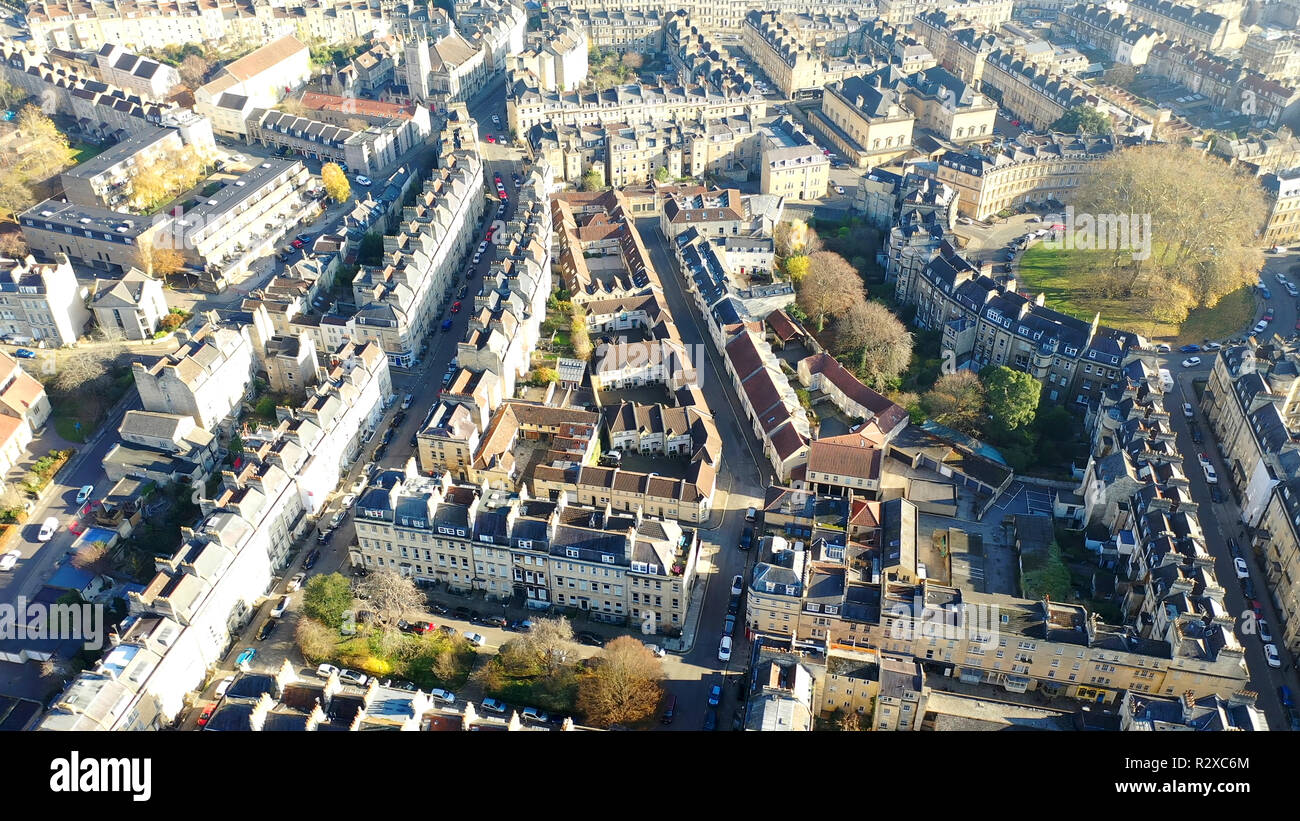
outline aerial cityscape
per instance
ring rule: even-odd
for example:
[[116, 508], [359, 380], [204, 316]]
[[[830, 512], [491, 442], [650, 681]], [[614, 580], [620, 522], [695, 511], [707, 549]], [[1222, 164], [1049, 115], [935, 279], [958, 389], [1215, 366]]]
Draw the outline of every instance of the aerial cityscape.
[[0, 0], [0, 729], [18, 731], [998, 731], [1300, 731], [1300, 68], [1300, 0], [726, 0], [441, 0]]

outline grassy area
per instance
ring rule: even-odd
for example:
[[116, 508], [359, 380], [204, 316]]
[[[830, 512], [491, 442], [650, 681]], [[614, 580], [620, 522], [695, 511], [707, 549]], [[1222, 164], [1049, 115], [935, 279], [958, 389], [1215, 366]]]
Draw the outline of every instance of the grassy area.
[[98, 426], [97, 420], [87, 420], [73, 416], [60, 415], [52, 417], [58, 436], [68, 441], [79, 443], [84, 443], [89, 437], [93, 435]]
[[1246, 287], [1224, 297], [1214, 309], [1194, 309], [1181, 325], [1154, 320], [1133, 301], [1100, 297], [1066, 263], [1071, 254], [1085, 255], [1099, 252], [1055, 250], [1039, 244], [1030, 247], [1022, 256], [1018, 273], [1019, 288], [1033, 294], [1044, 293], [1048, 307], [1089, 322], [1099, 311], [1102, 324], [1116, 328], [1135, 331], [1152, 339], [1178, 345], [1231, 336], [1246, 327], [1253, 316], [1255, 304], [1252, 289]]
[[104, 150], [104, 146], [98, 146], [87, 143], [73, 142], [72, 147], [75, 152], [73, 159], [74, 164], [80, 164], [96, 156]]

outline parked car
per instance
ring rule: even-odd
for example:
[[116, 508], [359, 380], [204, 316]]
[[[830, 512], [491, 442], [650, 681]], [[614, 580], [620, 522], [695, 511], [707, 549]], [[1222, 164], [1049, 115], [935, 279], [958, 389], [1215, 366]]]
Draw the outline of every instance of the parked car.
[[644, 643], [646, 648], [657, 658], [662, 658], [666, 656], [666, 651], [661, 645], [649, 643]]
[[94, 486], [89, 484], [81, 487], [77, 494], [76, 501], [78, 505], [85, 503], [94, 492]]
[[267, 620], [258, 631], [256, 638], [260, 641], [267, 639], [274, 631], [279, 622], [277, 619], [272, 618]]
[[523, 721], [537, 723], [548, 723], [550, 719], [549, 715], [544, 711], [535, 707], [525, 707], [521, 713], [520, 716]]
[[287, 592], [293, 592], [299, 590], [306, 578], [306, 574], [302, 572], [299, 572], [290, 579], [285, 588]]
[[1182, 367], [1187, 368], [1195, 367], [1201, 364], [1201, 358], [1194, 356], [1184, 359], [1182, 362]]
[[1266, 300], [1271, 299], [1271, 291], [1266, 287], [1262, 285], [1258, 287], [1258, 291], [1262, 298]]
[[[332, 528], [336, 528], [341, 525], [346, 518], [346, 510], [339, 510], [331, 517], [330, 525]], [[386, 434], [386, 435], [385, 442], [392, 438]]]
[[473, 632], [468, 632], [464, 634], [464, 638], [472, 645], [477, 648], [481, 648], [486, 646], [486, 639], [480, 634]]
[[702, 729], [705, 731], [713, 731], [716, 729], [717, 721], [717, 713], [716, 709], [708, 709], [706, 713]]
[[508, 710], [508, 705], [496, 699], [490, 698], [485, 698], [481, 705], [483, 710], [490, 713], [501, 714], [505, 714]]
[[317, 542], [320, 544], [325, 544], [330, 538], [334, 530], [334, 528], [327, 525], [319, 530], [317, 534]]
[[1200, 346], [1195, 344], [1188, 344], [1180, 347], [1178, 351], [1185, 353], [1196, 353], [1201, 351]]
[[444, 704], [453, 704], [457, 701], [455, 694], [447, 690], [439, 688], [434, 688], [429, 693], [430, 698]]
[[1266, 620], [1258, 619], [1256, 622], [1257, 631], [1260, 638], [1265, 644], [1273, 641], [1273, 636]]
[[743, 576], [738, 574], [734, 576], [731, 585], [731, 595], [736, 596], [741, 595], [743, 588]]
[[26, 359], [34, 359], [36, 356], [35, 352], [24, 348], [20, 348], [14, 352], [14, 357]]
[[1250, 577], [1250, 571], [1244, 559], [1240, 557], [1236, 557], [1233, 561], [1235, 571], [1238, 579], [1245, 579]]
[[1192, 441], [1197, 444], [1202, 443], [1203, 437], [1198, 426], [1193, 424], [1189, 426]]
[[1268, 322], [1264, 320], [1260, 320], [1252, 329], [1252, 333], [1259, 334], [1266, 330]]
[[733, 635], [736, 623], [736, 617], [733, 615], [727, 615], [724, 622], [723, 635], [726, 636], [731, 636]]
[[1291, 691], [1288, 686], [1284, 684], [1278, 687], [1279, 700], [1284, 707], [1292, 707], [1294, 703]]
[[738, 615], [740, 602], [740, 595], [731, 595], [728, 606], [727, 613], [730, 615]]
[[0, 572], [7, 572], [12, 570], [16, 565], [21, 556], [21, 552], [15, 549], [7, 552], [2, 556], [0, 556]]
[[277, 619], [283, 616], [290, 606], [291, 598], [288, 594], [282, 596], [277, 604], [271, 612], [271, 618]]
[[1210, 486], [1210, 493], [1213, 504], [1223, 504], [1226, 499], [1216, 483]]
[[730, 661], [733, 643], [732, 637], [728, 636], [723, 636], [720, 642], [718, 654], [718, 660], [725, 662]]
[[1272, 668], [1281, 668], [1281, 658], [1278, 649], [1275, 644], [1269, 643], [1264, 645], [1264, 651], [1267, 663]]
[[224, 697], [225, 694], [235, 680], [235, 676], [228, 676], [218, 683], [214, 693], [214, 697], [219, 700]]
[[320, 558], [320, 553], [319, 549], [314, 549], [309, 553], [304, 562], [303, 567], [307, 570], [311, 570]]
[[583, 645], [601, 647], [605, 646], [605, 640], [600, 636], [590, 631], [581, 631], [576, 634], [575, 638]]
[[752, 546], [754, 534], [753, 528], [747, 526], [742, 532], [738, 545], [739, 549], [744, 550], [749, 550]]
[[475, 613], [468, 606], [457, 606], [452, 612], [456, 618], [464, 620], [471, 620], [471, 614]]
[[714, 684], [710, 689], [708, 699], [709, 706], [716, 707], [720, 703], [722, 692], [722, 688], [720, 684]]
[[1190, 419], [1194, 418], [1194, 413], [1193, 406], [1189, 403], [1183, 403], [1182, 407], [1182, 411], [1185, 418]]
[[485, 616], [479, 620], [479, 623], [485, 626], [489, 626], [499, 628], [506, 628], [508, 625], [508, 620], [501, 616], [495, 615], [488, 615], [490, 616]]
[[236, 667], [245, 667], [256, 657], [256, 649], [252, 648], [248, 648], [240, 653], [235, 662]]
[[513, 622], [509, 625], [509, 629], [515, 632], [527, 633], [532, 631], [535, 623], [529, 619], [524, 619]]
[[198, 727], [205, 727], [216, 710], [218, 705], [214, 703], [205, 707], [198, 719], [196, 723]]
[[345, 668], [339, 671], [339, 677], [341, 681], [358, 685], [365, 685], [369, 680], [368, 675]]
[[372, 181], [366, 176], [362, 175], [358, 175], [354, 178], [358, 184], [364, 187], [371, 187]]

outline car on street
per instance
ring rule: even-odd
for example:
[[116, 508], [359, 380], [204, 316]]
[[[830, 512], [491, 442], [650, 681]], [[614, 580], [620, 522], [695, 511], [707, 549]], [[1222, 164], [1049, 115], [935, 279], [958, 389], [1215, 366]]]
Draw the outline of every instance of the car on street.
[[496, 141], [494, 136], [490, 134], [487, 134], [485, 140], [489, 143], [495, 143]]
[[457, 298], [463, 300], [468, 294], [468, 286], [462, 286], [457, 294]]
[[1243, 580], [1242, 587], [1244, 595], [1248, 598], [1253, 599], [1256, 591], [1254, 590], [1253, 580], [1248, 578], [1248, 579]]
[[716, 729], [717, 721], [717, 713], [716, 709], [710, 709], [706, 711], [702, 729], [705, 731], [712, 731]]
[[59, 522], [57, 518], [53, 517], [49, 517], [44, 521], [39, 530], [38, 535], [38, 540], [42, 542], [47, 542], [51, 540], [54, 534], [59, 529]]
[[218, 683], [214, 693], [214, 697], [219, 700], [224, 697], [225, 694], [236, 678], [233, 676], [228, 676]]
[[1269, 643], [1273, 641], [1273, 636], [1266, 620], [1260, 619], [1256, 619], [1256, 627], [1261, 641], [1265, 643]]
[[1270, 289], [1262, 285], [1258, 287], [1258, 291], [1262, 298], [1266, 300], [1271, 299], [1271, 293]]
[[455, 694], [447, 690], [439, 688], [435, 688], [430, 691], [429, 696], [434, 700], [444, 704], [453, 704], [457, 701]]
[[1254, 614], [1257, 620], [1263, 618], [1262, 607], [1259, 601], [1253, 598], [1252, 597], [1248, 604], [1251, 610]]
[[544, 711], [535, 707], [525, 707], [521, 713], [520, 716], [523, 721], [537, 723], [549, 723], [551, 717]]
[[472, 616], [476, 616], [477, 613], [466, 606], [458, 606], [451, 612], [456, 618], [464, 620], [472, 620]]
[[364, 187], [371, 187], [372, 181], [366, 176], [362, 175], [358, 175], [354, 178], [358, 184]]
[[477, 623], [487, 626], [499, 628], [506, 628], [508, 625], [508, 620], [501, 616], [495, 615], [489, 615], [481, 618]]
[[303, 567], [307, 570], [311, 570], [320, 558], [320, 553], [319, 549], [314, 549], [309, 553], [304, 562]]
[[666, 650], [661, 646], [657, 644], [645, 643], [645, 647], [657, 658], [662, 658], [666, 656]]
[[1264, 319], [1270, 321], [1274, 319], [1275, 315], [1274, 307], [1270, 306], [1265, 309], [1264, 316], [1263, 314]]
[[1292, 707], [1294, 703], [1293, 697], [1291, 691], [1287, 685], [1280, 685], [1278, 688], [1279, 700], [1284, 707]]
[[1218, 504], [1224, 503], [1225, 499], [1217, 484], [1210, 485], [1210, 494], [1213, 503]]
[[729, 636], [723, 636], [720, 642], [718, 654], [719, 661], [727, 662], [730, 660], [733, 644], [733, 639]]
[[602, 637], [595, 633], [590, 631], [580, 631], [574, 636], [579, 643], [587, 646], [604, 647], [606, 642]]
[[248, 648], [240, 653], [235, 662], [236, 667], [246, 667], [256, 656], [256, 648]]
[[365, 685], [369, 679], [367, 675], [346, 668], [339, 670], [339, 677], [341, 681], [358, 685]]
[[837, 195], [842, 195], [846, 192], [842, 185], [834, 184], [834, 190]]
[[352, 507], [356, 500], [356, 495], [352, 493], [349, 493], [344, 495], [340, 501], [340, 504], [343, 509], [348, 509]]
[[515, 632], [526, 633], [531, 632], [534, 626], [534, 622], [530, 619], [516, 620], [510, 624], [508, 629]]
[[302, 240], [298, 239], [294, 239], [290, 244], [291, 248], [295, 250], [303, 248], [305, 244]]
[[728, 605], [727, 611], [729, 615], [739, 615], [740, 596], [732, 594], [730, 598]]
[[1197, 353], [1201, 351], [1200, 346], [1195, 344], [1188, 344], [1180, 347], [1178, 351], [1185, 353]]
[[730, 591], [733, 596], [737, 596], [741, 594], [743, 590], [743, 576], [738, 574], [733, 577], [731, 585]]
[[287, 594], [282, 596], [271, 612], [271, 618], [278, 618], [282, 617], [289, 607], [291, 602], [291, 597]]
[[445, 319], [442, 323], [441, 328], [443, 332], [447, 332], [451, 330], [454, 322], [450, 319]]
[[468, 632], [464, 634], [464, 638], [472, 645], [479, 648], [486, 646], [486, 639], [480, 634], [473, 632]]
[[196, 721], [198, 727], [205, 727], [216, 710], [218, 705], [214, 703], [207, 706]]
[[1217, 484], [1217, 473], [1212, 465], [1208, 463], [1202, 463], [1202, 468], [1207, 484]]
[[1264, 320], [1260, 320], [1252, 329], [1252, 333], [1259, 334], [1266, 330], [1268, 323]]
[[482, 709], [487, 712], [498, 714], [505, 714], [509, 706], [505, 703], [493, 698], [485, 698], [482, 703]]
[[1195, 367], [1201, 364], [1201, 358], [1194, 356], [1184, 359], [1181, 364], [1185, 368], [1190, 368]]
[[290, 579], [285, 588], [287, 592], [293, 592], [299, 590], [306, 578], [306, 574], [302, 572], [299, 572]]
[[[336, 528], [342, 524], [346, 517], [346, 510], [340, 510], [335, 513], [331, 519], [330, 526]], [[387, 438], [391, 439], [391, 435]]]
[[462, 305], [462, 301], [454, 301], [451, 307], [450, 312], [454, 314], [460, 312]]
[[12, 570], [16, 565], [21, 556], [21, 552], [15, 549], [7, 552], [2, 556], [0, 556], [0, 571], [6, 572]]
[[274, 631], [279, 622], [277, 619], [268, 619], [259, 630], [256, 637], [258, 641], [263, 641], [269, 637]]
[[340, 673], [340, 668], [327, 663], [321, 663], [316, 670], [316, 675], [322, 678], [328, 678], [332, 674], [336, 675]]
[[1193, 406], [1189, 403], [1183, 403], [1182, 407], [1182, 411], [1185, 418], [1190, 419], [1194, 418], [1194, 413]]
[[1159, 353], [1171, 353], [1171, 347], [1167, 344], [1162, 343], [1156, 346], [1156, 351]]
[[1189, 426], [1192, 440], [1194, 444], [1200, 444], [1203, 440], [1201, 432], [1197, 425], [1194, 424]]
[[24, 348], [20, 348], [14, 352], [14, 357], [26, 359], [34, 359], [36, 356], [35, 352]]
[[76, 499], [76, 503], [79, 505], [86, 502], [94, 492], [94, 486], [89, 484], [82, 487], [78, 492]]
[[449, 625], [444, 624], [439, 627], [439, 631], [450, 637], [454, 637], [458, 635], [458, 631], [453, 627]]
[[745, 527], [738, 542], [738, 548], [742, 550], [749, 550], [752, 546], [754, 533], [752, 527]]
[[1238, 579], [1244, 579], [1250, 577], [1250, 571], [1244, 559], [1240, 557], [1236, 557], [1233, 561], [1235, 571]]
[[1275, 644], [1269, 643], [1264, 645], [1264, 652], [1268, 666], [1272, 668], [1281, 668], [1281, 658], [1278, 649]]
[[714, 684], [710, 689], [708, 697], [708, 702], [709, 706], [714, 707], [718, 706], [720, 702], [722, 693], [722, 686], [719, 684]]
[[334, 528], [327, 525], [319, 530], [317, 534], [317, 540], [319, 544], [325, 544], [330, 538], [334, 530]]

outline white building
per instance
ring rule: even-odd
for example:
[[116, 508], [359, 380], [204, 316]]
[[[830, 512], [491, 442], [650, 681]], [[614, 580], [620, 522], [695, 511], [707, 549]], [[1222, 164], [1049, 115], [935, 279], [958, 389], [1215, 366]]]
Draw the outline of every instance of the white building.
[[288, 94], [304, 85], [311, 77], [309, 48], [295, 37], [286, 35], [223, 67], [215, 79], [195, 90], [195, 110], [211, 120], [215, 131], [242, 136], [246, 133], [246, 121], [255, 109], [273, 108]]
[[57, 254], [54, 263], [37, 263], [30, 254], [25, 260], [0, 259], [0, 332], [54, 346], [73, 345], [85, 330], [91, 314], [86, 307], [87, 287], [78, 283], [67, 255]]
[[162, 358], [150, 368], [139, 362], [132, 363], [134, 377], [145, 410], [192, 415], [201, 428], [212, 431], [240, 407], [252, 377], [254, 358], [247, 327], [220, 327], [203, 321], [192, 333], [177, 332], [183, 343], [178, 350]]

